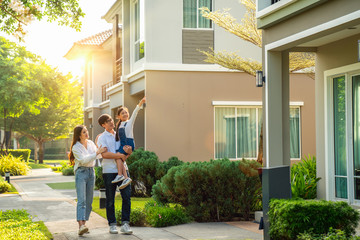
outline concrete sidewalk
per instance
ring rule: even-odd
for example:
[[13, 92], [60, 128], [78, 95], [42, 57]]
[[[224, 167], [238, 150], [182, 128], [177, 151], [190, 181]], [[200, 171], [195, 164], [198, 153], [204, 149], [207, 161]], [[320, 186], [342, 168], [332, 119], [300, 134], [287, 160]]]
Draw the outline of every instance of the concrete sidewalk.
[[92, 211], [90, 219], [87, 224], [91, 232], [80, 237], [77, 235], [78, 225], [76, 221], [76, 195], [75, 190], [55, 190], [49, 187], [46, 183], [67, 182], [74, 182], [74, 176], [62, 176], [61, 174], [52, 172], [51, 169], [33, 169], [29, 175], [25, 176], [17, 176], [11, 177], [11, 182], [17, 189], [20, 194], [4, 194], [0, 195], [0, 210], [17, 209], [26, 209], [31, 215], [35, 216], [35, 221], [42, 220], [56, 239], [62, 240], [71, 239], [100, 239], [104, 240], [111, 239], [141, 239], [145, 240], [156, 239], [167, 239], [171, 240], [186, 239], [263, 239], [263, 235], [262, 231], [258, 230], [258, 224], [250, 222], [240, 222], [192, 223], [162, 228], [142, 227], [132, 227], [134, 235], [109, 234], [108, 230], [107, 220]]

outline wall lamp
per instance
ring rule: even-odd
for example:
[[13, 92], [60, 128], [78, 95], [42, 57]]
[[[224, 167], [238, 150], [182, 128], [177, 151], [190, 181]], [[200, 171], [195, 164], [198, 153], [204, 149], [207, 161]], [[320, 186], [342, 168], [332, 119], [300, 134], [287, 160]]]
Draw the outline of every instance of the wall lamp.
[[263, 76], [263, 72], [258, 70], [256, 70], [256, 87], [263, 87], [263, 82], [265, 82], [265, 76]]

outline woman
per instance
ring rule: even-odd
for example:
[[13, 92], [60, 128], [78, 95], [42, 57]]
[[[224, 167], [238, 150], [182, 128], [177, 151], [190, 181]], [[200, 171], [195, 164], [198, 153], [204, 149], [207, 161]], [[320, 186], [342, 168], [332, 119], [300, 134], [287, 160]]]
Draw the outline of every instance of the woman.
[[70, 150], [69, 158], [70, 164], [74, 166], [75, 177], [75, 181], [77, 197], [77, 219], [79, 226], [79, 230], [78, 234], [81, 235], [89, 231], [85, 224], [89, 219], [90, 214], [92, 209], [93, 193], [94, 184], [95, 180], [94, 171], [94, 166], [97, 155], [102, 153], [106, 151], [106, 148], [97, 148], [95, 144], [89, 139], [88, 131], [85, 126], [79, 125], [74, 128], [73, 139]]

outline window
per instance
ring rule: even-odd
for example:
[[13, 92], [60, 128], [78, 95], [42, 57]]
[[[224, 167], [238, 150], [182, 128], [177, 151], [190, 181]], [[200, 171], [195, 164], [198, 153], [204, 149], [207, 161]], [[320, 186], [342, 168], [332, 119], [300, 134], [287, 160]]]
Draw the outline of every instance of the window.
[[144, 47], [144, 11], [143, 13], [144, 5], [144, 0], [139, 0], [134, 3], [134, 31], [134, 44], [135, 62], [143, 58], [145, 54]]
[[[257, 158], [262, 120], [262, 108], [259, 106], [215, 106], [215, 158], [227, 158], [232, 159], [253, 158]], [[300, 159], [300, 107], [290, 107], [290, 158]]]
[[208, 19], [202, 17], [201, 12], [198, 8], [205, 7], [206, 7], [212, 10], [212, 1], [210, 0], [184, 0], [183, 3], [183, 27], [186, 28], [212, 28], [212, 22]]

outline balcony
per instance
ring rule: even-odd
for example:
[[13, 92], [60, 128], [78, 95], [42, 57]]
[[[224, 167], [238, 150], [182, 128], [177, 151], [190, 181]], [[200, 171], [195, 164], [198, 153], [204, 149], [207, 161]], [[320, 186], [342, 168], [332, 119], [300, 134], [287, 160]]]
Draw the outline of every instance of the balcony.
[[120, 59], [116, 60], [115, 65], [115, 83], [117, 83], [121, 81], [122, 71], [122, 58], [118, 58]]
[[102, 85], [101, 89], [102, 87], [102, 102], [103, 102], [109, 99], [109, 97], [106, 93], [106, 90], [110, 87], [114, 85], [113, 82], [114, 81], [111, 81], [107, 83], [103, 85]]

